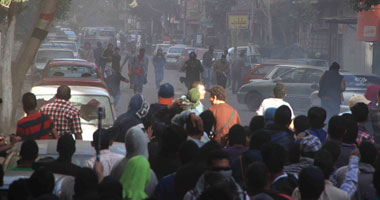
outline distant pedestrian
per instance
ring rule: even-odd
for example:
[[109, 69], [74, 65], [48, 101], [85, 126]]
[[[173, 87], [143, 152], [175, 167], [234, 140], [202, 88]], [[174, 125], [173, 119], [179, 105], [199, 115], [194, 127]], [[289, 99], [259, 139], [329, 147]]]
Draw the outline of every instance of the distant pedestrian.
[[142, 93], [143, 89], [143, 85], [147, 83], [147, 77], [149, 60], [148, 59], [145, 55], [145, 49], [143, 48], [142, 47], [139, 51], [139, 55], [135, 56], [132, 61], [131, 64], [131, 72], [133, 75], [134, 93]]
[[155, 71], [156, 88], [159, 89], [160, 86], [162, 81], [164, 78], [164, 68], [166, 61], [166, 60], [164, 56], [161, 48], [157, 50], [157, 54], [154, 56], [153, 60], [153, 64]]
[[204, 83], [206, 87], [206, 89], [210, 89], [209, 88], [212, 82], [212, 76], [213, 72], [212, 67], [213, 61], [214, 47], [212, 46], [210, 46], [208, 51], [203, 55], [202, 62], [204, 70]]
[[320, 97], [322, 107], [327, 111], [327, 115], [326, 120], [328, 121], [332, 116], [337, 115], [340, 111], [340, 107], [342, 96], [342, 92], [344, 92], [346, 87], [344, 78], [339, 72], [340, 66], [338, 63], [334, 62], [330, 67], [330, 69], [324, 73], [323, 74], [320, 79], [319, 83], [319, 87], [320, 87], [318, 96]]
[[98, 67], [101, 67], [101, 55], [103, 51], [102, 44], [99, 40], [97, 43], [97, 48], [93, 50], [94, 58], [95, 62]]
[[103, 52], [101, 54], [100, 59], [100, 63], [103, 75], [107, 67], [112, 67], [112, 62], [113, 50], [113, 46], [112, 44], [108, 44], [107, 48], [103, 50]]
[[239, 57], [237, 57], [233, 59], [231, 68], [232, 74], [232, 91], [234, 95], [240, 87], [242, 82], [242, 72], [245, 66], [245, 53], [243, 52], [241, 52]]
[[226, 88], [227, 84], [227, 80], [230, 72], [230, 65], [228, 61], [226, 59], [226, 55], [222, 55], [221, 59], [217, 60], [214, 65], [214, 69], [216, 76], [216, 80], [217, 84], [222, 86], [222, 87]]
[[121, 67], [122, 67], [122, 69], [127, 62], [128, 70], [128, 74], [130, 82], [130, 89], [131, 89], [135, 88], [133, 86], [133, 73], [131, 73], [131, 66], [132, 66], [131, 64], [133, 60], [133, 59], [136, 55], [136, 47], [134, 46], [132, 46], [130, 52], [126, 54], [126, 55]]
[[80, 58], [88, 61], [89, 62], [93, 62], [95, 61], [94, 56], [94, 52], [91, 47], [91, 44], [89, 42], [85, 42], [84, 49], [81, 49], [80, 54]]
[[186, 77], [184, 78], [180, 77], [181, 82], [184, 82], [188, 89], [191, 89], [192, 84], [195, 82], [200, 82], [201, 78], [201, 73], [204, 71], [201, 62], [197, 59], [197, 55], [193, 52], [191, 52], [189, 56], [189, 60], [185, 62], [184, 67], [183, 67], [186, 74]]

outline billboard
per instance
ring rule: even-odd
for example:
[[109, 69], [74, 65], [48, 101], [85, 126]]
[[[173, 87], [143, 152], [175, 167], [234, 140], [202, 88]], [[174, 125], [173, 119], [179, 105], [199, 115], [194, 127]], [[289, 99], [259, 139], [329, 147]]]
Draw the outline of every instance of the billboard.
[[380, 6], [376, 6], [367, 11], [362, 11], [358, 13], [358, 14], [357, 34], [356, 39], [359, 40], [373, 42], [380, 42], [380, 13]]
[[191, 0], [193, 1], [185, 1], [185, 20], [188, 22], [199, 23], [200, 19], [200, 11], [199, 2], [195, 0]]
[[247, 13], [228, 13], [227, 16], [227, 29], [248, 29], [249, 27], [249, 14]]

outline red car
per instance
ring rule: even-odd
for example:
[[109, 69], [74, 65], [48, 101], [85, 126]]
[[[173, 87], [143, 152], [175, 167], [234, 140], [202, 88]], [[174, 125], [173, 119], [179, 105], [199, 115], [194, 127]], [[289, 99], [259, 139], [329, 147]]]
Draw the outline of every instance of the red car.
[[107, 89], [106, 84], [101, 72], [94, 62], [92, 63], [85, 60], [77, 59], [59, 59], [48, 62], [42, 74], [41, 81], [36, 85], [61, 85], [84, 86], [90, 86], [99, 87]]
[[243, 80], [243, 84], [250, 83], [248, 82], [252, 79], [262, 79], [269, 73], [273, 70], [275, 66], [282, 64], [287, 64], [292, 63], [292, 62], [284, 60], [285, 61], [280, 60], [278, 61], [271, 61], [264, 63], [254, 65], [252, 69], [246, 74], [244, 75]]

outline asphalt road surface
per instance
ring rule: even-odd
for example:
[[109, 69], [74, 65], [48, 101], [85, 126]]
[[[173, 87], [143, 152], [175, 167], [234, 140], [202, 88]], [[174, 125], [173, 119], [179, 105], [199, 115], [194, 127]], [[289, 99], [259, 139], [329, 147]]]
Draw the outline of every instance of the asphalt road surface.
[[[154, 71], [151, 58], [149, 59], [148, 82], [144, 87], [142, 94], [149, 103], [153, 103], [158, 102], [158, 90], [156, 89]], [[238, 112], [241, 119], [242, 125], [249, 125], [250, 120], [254, 116], [254, 112], [248, 110], [247, 105], [239, 104], [236, 97], [229, 88], [227, 91], [228, 98], [227, 103], [234, 107]], [[164, 75], [164, 79], [162, 83], [166, 83], [167, 82], [172, 84], [175, 90], [175, 98], [178, 98], [182, 95], [186, 94], [187, 92], [185, 85], [181, 84], [178, 78], [185, 74], [176, 70], [165, 70]], [[118, 116], [127, 111], [128, 106], [130, 99], [134, 94], [132, 89], [129, 89], [130, 85], [121, 81], [121, 97], [119, 103], [115, 108], [116, 112]], [[205, 98], [202, 102], [205, 106], [205, 109], [208, 109], [211, 105], [207, 94]], [[128, 77], [127, 67], [125, 66], [122, 70], [122, 74], [126, 77]]]

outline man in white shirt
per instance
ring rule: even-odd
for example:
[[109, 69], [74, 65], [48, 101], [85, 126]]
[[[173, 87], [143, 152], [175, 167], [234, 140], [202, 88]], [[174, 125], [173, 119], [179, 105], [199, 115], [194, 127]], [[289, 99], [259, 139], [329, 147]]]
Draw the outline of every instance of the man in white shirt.
[[[101, 139], [100, 146], [100, 162], [102, 163], [103, 167], [103, 173], [104, 177], [109, 176], [113, 167], [121, 160], [124, 158], [124, 155], [119, 154], [115, 153], [112, 153], [109, 149], [113, 142], [111, 138], [111, 134], [106, 130], [105, 129], [101, 129], [101, 134], [100, 141]], [[93, 140], [90, 144], [96, 149], [98, 145], [99, 135], [99, 131], [97, 130], [93, 135]], [[96, 155], [90, 159], [85, 162], [84, 166], [86, 167], [93, 168], [96, 159]]]
[[283, 83], [276, 83], [276, 85], [273, 90], [274, 96], [274, 98], [270, 98], [264, 99], [256, 113], [259, 116], [263, 116], [267, 108], [277, 108], [283, 105], [285, 105], [289, 107], [292, 113], [292, 119], [294, 119], [295, 118], [293, 110], [289, 103], [283, 100], [285, 98], [286, 94], [286, 89]]

